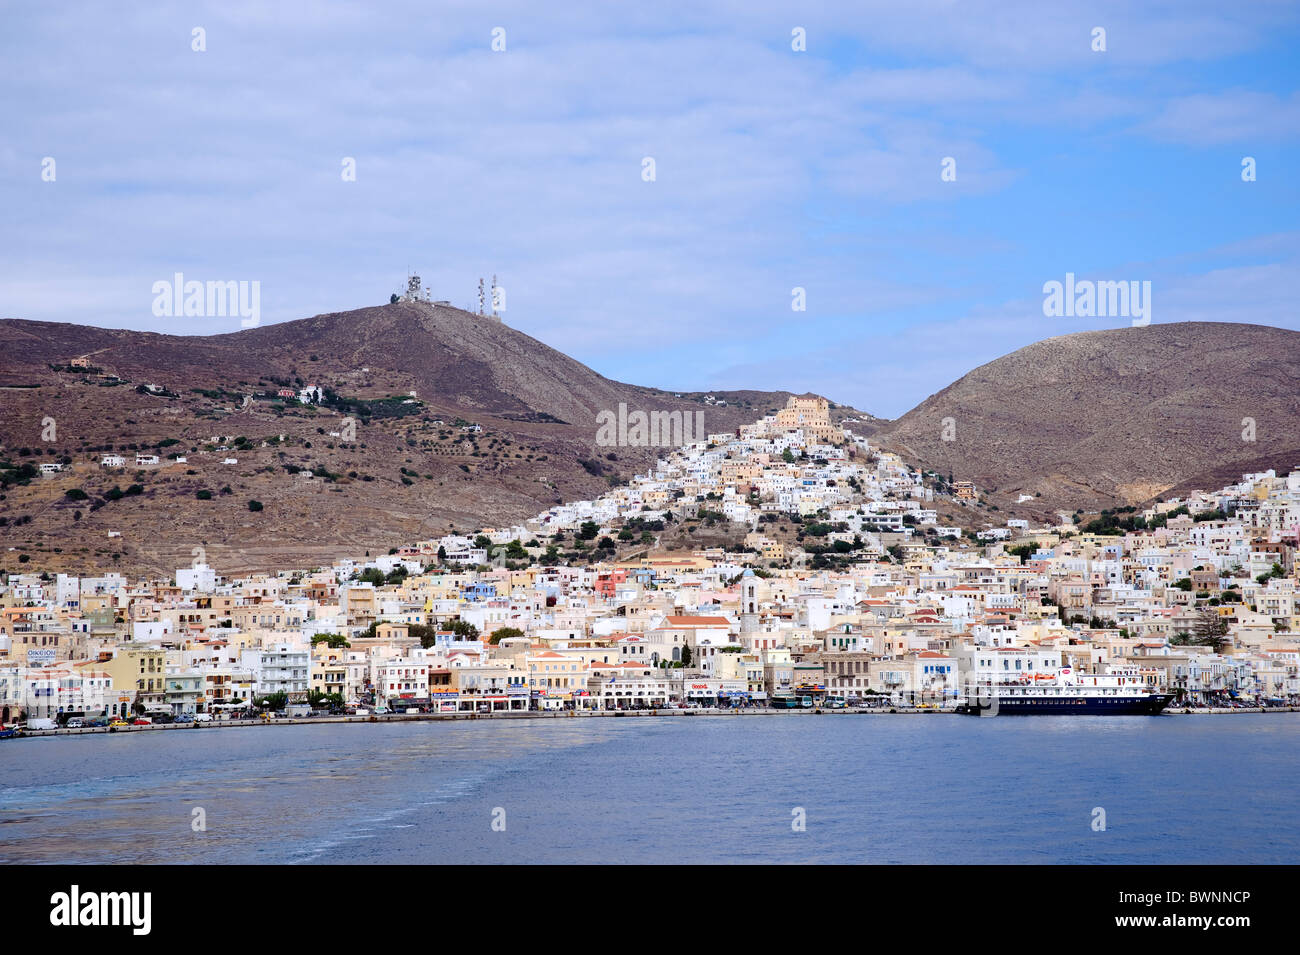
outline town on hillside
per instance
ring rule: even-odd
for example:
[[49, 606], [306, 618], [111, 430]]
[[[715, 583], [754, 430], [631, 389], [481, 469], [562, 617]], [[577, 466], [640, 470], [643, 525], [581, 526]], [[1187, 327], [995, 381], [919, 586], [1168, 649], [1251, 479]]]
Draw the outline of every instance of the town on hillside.
[[200, 558], [165, 579], [11, 573], [0, 588], [0, 724], [35, 731], [325, 715], [462, 714], [864, 707], [941, 710], [959, 707], [972, 686], [1024, 687], [1063, 674], [1166, 694], [1181, 708], [1300, 704], [1300, 602], [1297, 598], [1300, 470], [1244, 474], [1236, 484], [1151, 505], [973, 530], [952, 521], [966, 509], [986, 524], [989, 512], [973, 485], [913, 467], [831, 422], [825, 399], [805, 395], [749, 426], [665, 452], [650, 470], [594, 499], [556, 505], [523, 524], [410, 542], [378, 557], [341, 556], [330, 565], [226, 577]]

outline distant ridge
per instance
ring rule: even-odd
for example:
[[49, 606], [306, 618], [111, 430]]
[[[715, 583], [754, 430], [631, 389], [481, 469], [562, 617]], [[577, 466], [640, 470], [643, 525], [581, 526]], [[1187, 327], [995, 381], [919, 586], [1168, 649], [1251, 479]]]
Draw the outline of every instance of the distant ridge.
[[1242, 472], [1300, 466], [1300, 332], [1265, 326], [1227, 323], [1174, 323], [1079, 333], [1046, 339], [977, 368], [880, 430], [879, 439], [918, 464], [973, 481], [1003, 501], [1040, 494], [1044, 506], [1093, 507], [1143, 503], [1176, 489], [1215, 489], [1238, 479]]
[[[731, 431], [785, 405], [788, 391], [672, 392], [615, 382], [512, 327], [459, 309], [424, 302], [401, 302], [217, 335], [181, 336], [12, 319], [0, 321], [0, 468], [68, 460], [67, 470], [0, 489], [0, 569], [15, 570], [23, 552], [46, 569], [168, 571], [191, 562], [196, 547], [228, 572], [324, 562], [343, 553], [377, 553], [419, 538], [520, 522], [562, 501], [591, 498], [654, 463], [659, 448], [597, 446], [598, 415], [619, 409], [703, 412], [705, 432]], [[840, 405], [831, 415], [914, 465], [975, 482], [990, 504], [967, 523], [1000, 523], [1011, 514], [1135, 504], [1195, 488], [1217, 489], [1247, 471], [1300, 467], [1300, 332], [1245, 324], [1183, 323], [1080, 333], [1047, 339], [979, 367], [891, 423]], [[327, 408], [300, 404], [297, 391], [315, 383], [335, 402]], [[128, 459], [121, 470], [98, 466], [109, 450]], [[160, 454], [160, 465], [134, 466], [136, 453]], [[342, 437], [349, 418], [357, 428], [354, 441]]]
[[[597, 414], [618, 409], [701, 411], [706, 431], [729, 431], [785, 404], [787, 392], [674, 393], [612, 381], [507, 324], [455, 308], [420, 302], [401, 302], [215, 335], [183, 336], [19, 320], [0, 320], [0, 438], [8, 464], [72, 458], [71, 470], [8, 489], [0, 503], [3, 540], [50, 566], [170, 569], [191, 563], [193, 548], [202, 547], [223, 570], [259, 569], [360, 551], [380, 551], [424, 536], [522, 521], [561, 501], [593, 497], [655, 461], [658, 448], [596, 446]], [[282, 389], [293, 394], [313, 383], [347, 400], [347, 406], [322, 409], [275, 397]], [[98, 461], [109, 445], [130, 460], [122, 470], [99, 468]], [[164, 455], [159, 467], [134, 468], [135, 453], [146, 450]], [[357, 424], [355, 444], [338, 437], [349, 414]], [[55, 421], [56, 441], [42, 441], [42, 421]], [[135, 484], [143, 492], [108, 500], [104, 496]], [[9, 570], [18, 553], [4, 551], [0, 566]], [[241, 436], [251, 443], [218, 451]], [[67, 496], [69, 490], [88, 494], [84, 503]], [[171, 463], [166, 454], [185, 455], [185, 464]], [[77, 358], [90, 369], [68, 367]]]

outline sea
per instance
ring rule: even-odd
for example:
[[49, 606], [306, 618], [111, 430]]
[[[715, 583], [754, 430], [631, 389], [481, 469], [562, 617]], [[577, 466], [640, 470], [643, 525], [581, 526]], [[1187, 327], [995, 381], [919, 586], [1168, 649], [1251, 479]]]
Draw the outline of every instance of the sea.
[[737, 863], [1030, 864], [1296, 863], [1300, 853], [1300, 714], [1167, 715], [1158, 717], [969, 717], [938, 715], [826, 714], [447, 721], [264, 726], [129, 732], [0, 741], [0, 863], [331, 864]]

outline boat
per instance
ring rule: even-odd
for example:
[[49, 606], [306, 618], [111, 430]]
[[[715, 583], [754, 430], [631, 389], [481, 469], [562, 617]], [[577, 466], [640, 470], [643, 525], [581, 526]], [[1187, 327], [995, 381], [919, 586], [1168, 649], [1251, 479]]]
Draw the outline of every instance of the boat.
[[1063, 668], [1045, 680], [1041, 674], [1012, 681], [979, 683], [969, 688], [966, 697], [956, 708], [957, 712], [972, 715], [1159, 715], [1171, 702], [1172, 694], [1158, 692], [1134, 672], [1122, 671], [1106, 674], [1076, 674], [1072, 668]]

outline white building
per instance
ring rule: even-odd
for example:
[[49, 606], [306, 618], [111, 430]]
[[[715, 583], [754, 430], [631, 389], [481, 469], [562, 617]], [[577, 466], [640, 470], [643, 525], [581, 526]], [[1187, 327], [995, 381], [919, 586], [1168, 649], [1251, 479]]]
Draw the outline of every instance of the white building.
[[255, 693], [259, 695], [267, 695], [283, 692], [287, 694], [290, 701], [304, 701], [308, 687], [310, 655], [307, 649], [297, 649], [288, 644], [274, 644], [260, 649], [248, 649], [241, 653], [240, 666], [252, 673]]
[[374, 667], [374, 684], [376, 691], [376, 702], [390, 702], [397, 706], [423, 704], [429, 701], [429, 663], [407, 659], [395, 659], [380, 663]]
[[190, 567], [179, 568], [176, 573], [177, 586], [185, 591], [192, 591], [196, 590], [210, 592], [216, 587], [216, 575], [214, 570], [204, 563], [197, 563]]

